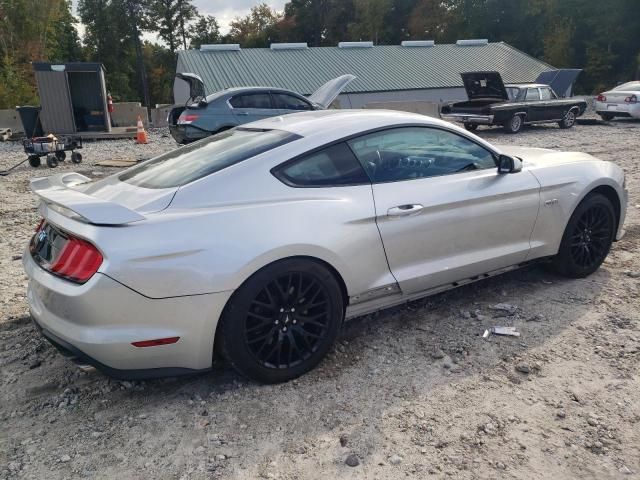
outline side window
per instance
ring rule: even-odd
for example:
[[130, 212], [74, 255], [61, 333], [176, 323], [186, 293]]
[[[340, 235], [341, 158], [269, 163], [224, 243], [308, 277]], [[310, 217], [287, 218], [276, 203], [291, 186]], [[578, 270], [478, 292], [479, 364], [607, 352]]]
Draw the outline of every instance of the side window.
[[345, 143], [340, 143], [310, 154], [291, 162], [286, 163], [272, 170], [273, 174], [284, 183], [295, 186], [310, 187], [368, 184], [371, 182], [362, 167], [349, 148]]
[[540, 100], [540, 96], [537, 88], [528, 88], [526, 93], [525, 100], [526, 101], [536, 101]]
[[451, 131], [425, 127], [402, 127], [369, 134], [349, 141], [350, 146], [373, 181], [377, 183], [400, 181], [431, 177], [490, 168], [495, 168], [495, 158], [491, 152], [473, 141]]
[[245, 108], [268, 109], [272, 109], [270, 95], [267, 93], [251, 93], [247, 94], [243, 94], [232, 97], [229, 102], [233, 108]]
[[553, 98], [553, 96], [551, 90], [548, 88], [541, 88], [540, 90], [541, 96], [541, 100], [549, 100]]
[[281, 93], [272, 93], [274, 103], [274, 107], [279, 109], [294, 110], [312, 110], [311, 105], [307, 102], [299, 98], [292, 95]]

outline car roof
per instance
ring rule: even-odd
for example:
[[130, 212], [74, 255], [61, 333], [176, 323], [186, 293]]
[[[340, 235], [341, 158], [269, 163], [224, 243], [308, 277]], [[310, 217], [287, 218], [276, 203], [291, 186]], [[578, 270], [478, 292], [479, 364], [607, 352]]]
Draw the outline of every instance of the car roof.
[[458, 129], [458, 127], [442, 120], [418, 114], [391, 110], [358, 109], [338, 110], [330, 109], [326, 110], [308, 111], [273, 117], [242, 125], [242, 128], [258, 128], [284, 130], [305, 137], [320, 136], [342, 138], [369, 130], [411, 124], [445, 127], [449, 129]]
[[289, 90], [276, 87], [258, 87], [251, 86], [247, 87], [231, 87], [214, 93], [207, 96], [206, 99], [208, 103], [221, 98], [228, 98], [238, 94], [247, 93], [259, 93], [268, 91], [275, 92], [279, 92], [293, 94], [299, 96], [296, 92]]

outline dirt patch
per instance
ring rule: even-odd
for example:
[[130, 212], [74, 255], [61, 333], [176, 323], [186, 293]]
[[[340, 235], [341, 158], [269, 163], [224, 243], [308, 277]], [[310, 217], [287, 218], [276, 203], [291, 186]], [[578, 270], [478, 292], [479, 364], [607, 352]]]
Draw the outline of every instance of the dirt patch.
[[[616, 244], [601, 270], [585, 280], [566, 280], [535, 266], [347, 323], [334, 350], [316, 371], [285, 385], [262, 386], [247, 382], [223, 366], [204, 376], [143, 382], [121, 382], [77, 371], [37, 334], [28, 318], [20, 256], [37, 220], [34, 200], [27, 190], [28, 178], [36, 172], [25, 167], [0, 182], [0, 478], [205, 478], [356, 479], [438, 478], [599, 479], [638, 478], [640, 470], [640, 369], [640, 249], [640, 122], [620, 121], [561, 130], [555, 126], [528, 128], [516, 136], [481, 128], [478, 133], [491, 142], [584, 151], [618, 163], [626, 170], [630, 199], [625, 238]], [[93, 166], [94, 162], [121, 156], [124, 148], [134, 157], [155, 154], [174, 145], [164, 131], [155, 131], [150, 146], [136, 146], [130, 142], [98, 142], [85, 149], [84, 175], [101, 176], [118, 170]], [[497, 325], [516, 327], [522, 336], [481, 338], [485, 328]], [[0, 144], [0, 170], [22, 155], [17, 148]]]

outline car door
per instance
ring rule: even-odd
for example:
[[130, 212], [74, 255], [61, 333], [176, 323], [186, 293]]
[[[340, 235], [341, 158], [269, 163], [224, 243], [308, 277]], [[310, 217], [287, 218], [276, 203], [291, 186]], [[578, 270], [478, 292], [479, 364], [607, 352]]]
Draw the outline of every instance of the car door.
[[539, 101], [540, 107], [539, 120], [557, 120], [563, 118], [562, 104], [556, 100], [556, 97], [550, 87], [541, 87], [539, 90], [541, 100]]
[[271, 91], [273, 106], [278, 110], [278, 114], [282, 115], [296, 112], [313, 110], [313, 107], [310, 102], [305, 99], [295, 96], [295, 95], [283, 92]]
[[237, 122], [241, 124], [250, 122], [278, 115], [278, 110], [273, 107], [269, 90], [264, 91], [240, 93], [230, 98], [228, 102], [232, 109]]
[[510, 174], [498, 174], [495, 164], [495, 154], [470, 138], [459, 133], [435, 127], [400, 127], [372, 133], [349, 141], [350, 146], [372, 179], [377, 223], [391, 270], [404, 293], [409, 294], [423, 291], [479, 275], [524, 261], [530, 248], [529, 239], [538, 213], [540, 185], [529, 171]]
[[525, 108], [527, 112], [527, 117], [525, 121], [530, 122], [534, 122], [543, 119], [542, 108], [543, 106], [540, 102], [540, 94], [538, 88], [532, 87], [526, 89], [524, 101]]

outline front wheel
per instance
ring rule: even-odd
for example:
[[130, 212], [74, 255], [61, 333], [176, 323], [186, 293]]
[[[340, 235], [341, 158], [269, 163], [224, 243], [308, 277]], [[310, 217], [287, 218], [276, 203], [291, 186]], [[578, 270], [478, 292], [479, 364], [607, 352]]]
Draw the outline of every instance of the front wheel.
[[344, 315], [344, 305], [340, 286], [330, 271], [319, 263], [300, 259], [286, 259], [267, 266], [248, 279], [233, 295], [223, 314], [217, 336], [222, 354], [237, 371], [248, 378], [265, 383], [275, 383], [287, 381], [297, 377], [312, 369], [325, 357], [336, 338]]
[[602, 194], [594, 193], [587, 196], [576, 208], [567, 225], [564, 233], [558, 254], [554, 258], [552, 264], [556, 271], [563, 275], [574, 278], [581, 278], [589, 275], [598, 269], [608, 254], [615, 235], [616, 221], [616, 216], [614, 208], [610, 200]]
[[565, 115], [563, 119], [558, 123], [561, 129], [566, 129], [570, 128], [574, 126], [576, 121], [576, 114], [574, 110], [569, 110]]
[[478, 127], [478, 124], [468, 123], [464, 123], [464, 128], [469, 131], [476, 131]]
[[513, 115], [509, 120], [504, 126], [506, 132], [512, 134], [518, 133], [521, 129], [523, 125], [523, 119], [522, 115]]

